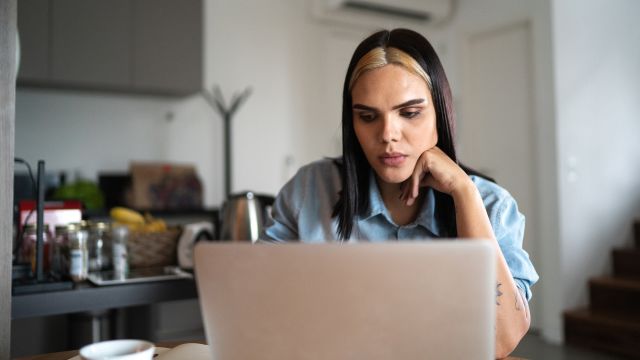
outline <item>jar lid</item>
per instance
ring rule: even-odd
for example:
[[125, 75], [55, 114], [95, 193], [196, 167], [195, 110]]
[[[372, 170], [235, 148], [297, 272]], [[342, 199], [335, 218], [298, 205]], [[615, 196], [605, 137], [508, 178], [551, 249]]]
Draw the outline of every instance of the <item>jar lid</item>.
[[[24, 225], [24, 230], [27, 231], [35, 231], [37, 228], [37, 223], [29, 223]], [[49, 229], [49, 224], [47, 223], [45, 223], [43, 224], [45, 229]]]
[[77, 231], [81, 229], [82, 227], [80, 223], [70, 223], [66, 225], [66, 226], [67, 231]]
[[68, 225], [66, 224], [59, 224], [54, 227], [54, 232], [57, 236], [59, 234], [63, 234], [68, 232]]
[[109, 227], [109, 223], [105, 222], [96, 222], [91, 225], [91, 227], [92, 229], [97, 230], [107, 230]]

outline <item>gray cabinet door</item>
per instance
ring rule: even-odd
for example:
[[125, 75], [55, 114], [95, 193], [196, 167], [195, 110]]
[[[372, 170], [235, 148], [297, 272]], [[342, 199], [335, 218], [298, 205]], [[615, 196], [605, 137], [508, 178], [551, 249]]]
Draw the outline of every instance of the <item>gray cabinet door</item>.
[[118, 89], [129, 87], [131, 80], [131, 29], [132, 25], [131, 8], [131, 0], [54, 0], [52, 4], [51, 29], [52, 33], [51, 50], [51, 78], [56, 83], [71, 86], [78, 85], [103, 89], [113, 88]]
[[185, 94], [197, 92], [202, 89], [203, 75], [203, 12], [201, 0], [133, 0], [134, 27], [133, 34], [133, 85], [134, 89], [177, 94]]
[[19, 0], [19, 25], [21, 29], [22, 61], [18, 84], [54, 87], [179, 95], [191, 94], [202, 90], [203, 77], [203, 0]]
[[18, 31], [20, 39], [21, 55], [19, 73], [18, 77], [21, 82], [27, 83], [49, 78], [49, 30], [50, 0], [21, 0], [17, 2], [18, 8]]

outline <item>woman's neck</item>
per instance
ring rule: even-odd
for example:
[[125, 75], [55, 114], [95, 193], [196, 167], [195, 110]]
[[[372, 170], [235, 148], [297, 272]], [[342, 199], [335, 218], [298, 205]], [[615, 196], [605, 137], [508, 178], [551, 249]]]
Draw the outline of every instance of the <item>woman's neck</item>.
[[420, 208], [421, 208], [423, 195], [421, 194], [418, 199], [412, 206], [408, 206], [400, 199], [401, 191], [401, 184], [387, 183], [376, 177], [376, 181], [383, 201], [393, 220], [398, 226], [406, 225], [414, 221], [417, 217]]

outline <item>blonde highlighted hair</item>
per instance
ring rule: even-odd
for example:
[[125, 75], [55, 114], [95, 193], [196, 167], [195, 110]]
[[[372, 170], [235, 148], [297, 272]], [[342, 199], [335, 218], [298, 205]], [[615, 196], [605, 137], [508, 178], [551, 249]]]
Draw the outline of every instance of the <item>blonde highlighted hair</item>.
[[423, 79], [426, 83], [430, 91], [432, 91], [432, 86], [430, 77], [415, 59], [405, 52], [395, 47], [376, 47], [367, 52], [358, 62], [353, 70], [352, 75], [349, 81], [349, 90], [352, 90], [354, 85], [361, 75], [369, 71], [380, 68], [386, 65], [391, 64], [401, 66], [411, 73]]

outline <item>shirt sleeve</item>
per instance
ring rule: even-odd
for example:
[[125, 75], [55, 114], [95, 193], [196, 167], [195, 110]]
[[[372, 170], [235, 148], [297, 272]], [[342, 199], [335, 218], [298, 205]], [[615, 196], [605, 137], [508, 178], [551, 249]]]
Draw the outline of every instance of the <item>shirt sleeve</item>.
[[537, 282], [539, 277], [531, 261], [527, 252], [522, 248], [523, 243], [525, 226], [525, 218], [523, 214], [519, 212], [517, 204], [514, 198], [505, 190], [492, 183], [488, 188], [495, 187], [490, 195], [483, 194], [483, 198], [492, 227], [500, 248], [506, 261], [517, 287], [521, 290], [528, 300], [532, 298], [531, 286]]
[[272, 217], [268, 222], [260, 237], [259, 242], [285, 242], [299, 239], [298, 224], [298, 217], [304, 194], [304, 186], [301, 186], [303, 174], [299, 171], [279, 192], [272, 208]]

